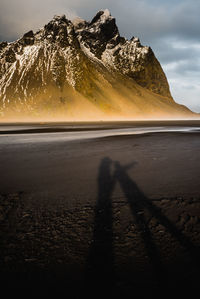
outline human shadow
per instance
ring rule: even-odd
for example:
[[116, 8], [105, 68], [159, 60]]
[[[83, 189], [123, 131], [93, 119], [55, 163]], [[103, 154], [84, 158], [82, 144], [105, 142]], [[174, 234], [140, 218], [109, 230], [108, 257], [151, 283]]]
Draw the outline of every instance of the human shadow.
[[111, 170], [112, 160], [106, 157], [101, 161], [99, 168], [98, 181], [98, 196], [95, 208], [94, 223], [94, 227], [92, 241], [88, 256], [87, 265], [86, 277], [89, 282], [90, 287], [88, 288], [98, 290], [98, 292], [95, 292], [95, 298], [100, 296], [101, 291], [106, 290], [107, 295], [112, 290], [112, 286], [114, 281], [114, 262], [113, 239], [113, 217], [111, 197], [115, 182], [114, 178], [111, 174]]
[[[115, 284], [116, 274], [114, 270], [113, 226], [113, 212], [111, 198], [116, 183], [118, 181], [129, 205], [132, 215], [134, 219], [136, 228], [140, 235], [142, 240], [148, 257], [152, 265], [158, 286], [161, 287], [165, 284], [168, 277], [166, 270], [162, 264], [159, 250], [156, 245], [149, 224], [149, 220], [153, 217], [169, 232], [190, 255], [195, 263], [198, 261], [199, 254], [197, 253], [197, 249], [187, 237], [162, 213], [161, 209], [154, 205], [145, 195], [127, 173], [127, 171], [135, 165], [135, 161], [123, 167], [119, 162], [113, 162], [110, 158], [106, 157], [101, 161], [99, 168], [98, 181], [98, 195], [95, 208], [93, 236], [91, 245], [89, 251], [86, 268], [86, 284], [88, 289], [88, 282], [89, 284], [89, 289], [95, 290], [95, 297], [102, 297], [102, 292], [106, 291], [107, 297], [112, 294]], [[111, 169], [112, 164], [115, 166], [113, 175], [112, 176]], [[147, 213], [150, 217], [149, 218], [145, 216]]]

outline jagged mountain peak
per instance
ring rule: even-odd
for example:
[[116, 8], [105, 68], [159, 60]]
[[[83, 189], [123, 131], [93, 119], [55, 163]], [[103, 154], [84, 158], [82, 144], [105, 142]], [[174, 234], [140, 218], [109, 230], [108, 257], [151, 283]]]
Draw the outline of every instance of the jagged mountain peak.
[[101, 23], [107, 22], [113, 19], [113, 17], [111, 15], [110, 11], [107, 9], [103, 10], [100, 10], [95, 16], [90, 23], [90, 25], [91, 25], [98, 22]]
[[[74, 107], [73, 100], [78, 97], [78, 101], [84, 97], [84, 101], [89, 101], [89, 105], [100, 111], [124, 111], [126, 106], [124, 103], [128, 101], [131, 107], [135, 107], [136, 111], [146, 111], [147, 107], [156, 106], [155, 111], [159, 110], [159, 105], [175, 106], [179, 110], [181, 106], [176, 105], [172, 99], [166, 77], [159, 63], [150, 47], [141, 45], [139, 38], [134, 37], [130, 40], [120, 36], [116, 21], [108, 9], [99, 11], [90, 22], [79, 18], [68, 20], [65, 15], [55, 16], [42, 28], [35, 33], [31, 30], [27, 31], [20, 39], [11, 43], [4, 42], [0, 43], [0, 113], [4, 114], [11, 110], [16, 111], [36, 111], [40, 108], [49, 111], [66, 107]], [[142, 94], [148, 95], [148, 91], [156, 102], [144, 103]], [[123, 105], [116, 102], [111, 97], [111, 93], [117, 98], [123, 99]], [[158, 104], [157, 96], [161, 96]], [[140, 102], [135, 102], [139, 98]], [[143, 107], [138, 108], [143, 103]]]
[[71, 26], [72, 24], [71, 20], [67, 19], [66, 16], [67, 15], [54, 15], [53, 19], [47, 24], [44, 27], [45, 29], [51, 31], [49, 30], [54, 30], [59, 27], [67, 26]]
[[101, 57], [106, 48], [108, 43], [111, 44], [115, 45], [120, 42], [120, 36], [118, 28], [116, 24], [116, 20], [111, 15], [108, 9], [106, 9], [98, 12], [91, 22], [86, 23], [77, 30], [78, 32], [78, 36], [80, 43], [84, 45], [87, 49], [89, 49], [92, 54], [99, 59], [101, 59]]
[[52, 22], [65, 22], [65, 23], [70, 21], [67, 19], [65, 14], [61, 15], [54, 15], [53, 20], [52, 18]]
[[99, 34], [101, 34], [108, 40], [115, 36], [117, 34], [119, 35], [118, 27], [117, 27], [115, 18], [112, 17], [110, 12], [108, 9], [104, 9], [106, 10], [99, 11], [95, 17], [92, 20], [89, 25], [90, 30], [91, 32], [95, 32]]

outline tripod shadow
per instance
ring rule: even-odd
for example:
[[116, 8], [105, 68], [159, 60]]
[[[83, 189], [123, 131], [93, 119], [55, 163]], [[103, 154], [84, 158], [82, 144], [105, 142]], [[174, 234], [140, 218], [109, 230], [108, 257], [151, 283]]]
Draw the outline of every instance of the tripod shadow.
[[[113, 228], [112, 230], [113, 216], [111, 198], [115, 183], [118, 181], [128, 203], [138, 231], [144, 244], [148, 257], [152, 264], [157, 282], [160, 287], [166, 282], [167, 274], [161, 262], [160, 254], [153, 239], [147, 220], [144, 214], [144, 210], [147, 210], [150, 216], [156, 218], [159, 223], [164, 226], [167, 231], [177, 240], [182, 247], [186, 249], [193, 259], [195, 263], [198, 261], [197, 249], [185, 235], [180, 232], [174, 224], [163, 214], [161, 210], [152, 203], [145, 195], [127, 173], [128, 168], [133, 167], [134, 163], [132, 163], [126, 166], [123, 166], [118, 162], [113, 163], [112, 160], [108, 158], [104, 158], [100, 163], [98, 179], [98, 197], [95, 209], [93, 240], [89, 253], [87, 264], [87, 278], [89, 273], [90, 282], [95, 289], [99, 289], [99, 283], [101, 280], [101, 288], [107, 290], [107, 294], [111, 293], [115, 283], [114, 260], [113, 237]], [[114, 174], [111, 176], [111, 167], [112, 163], [115, 167]]]

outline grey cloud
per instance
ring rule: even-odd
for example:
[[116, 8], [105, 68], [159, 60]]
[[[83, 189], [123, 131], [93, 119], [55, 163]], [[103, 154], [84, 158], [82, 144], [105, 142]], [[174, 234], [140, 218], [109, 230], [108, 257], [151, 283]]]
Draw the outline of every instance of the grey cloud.
[[199, 57], [200, 55], [200, 49], [197, 49], [189, 47], [182, 48], [180, 47], [174, 47], [175, 42], [176, 43], [174, 39], [173, 41], [166, 38], [167, 39], [158, 39], [158, 40], [154, 42], [154, 51], [159, 60], [161, 60], [163, 64], [164, 63], [172, 62], [176, 61], [176, 62], [185, 60], [189, 60], [193, 61], [194, 57]]
[[[184, 61], [183, 63], [179, 64], [175, 70], [177, 72], [181, 73], [183, 75], [187, 73], [187, 74], [191, 74], [192, 71], [192, 73], [196, 72], [194, 73], [199, 73], [199, 76], [197, 77], [200, 77], [200, 62], [198, 61], [193, 61], [193, 63], [190, 62], [192, 61]], [[197, 74], [193, 74], [196, 76], [197, 76]]]
[[177, 36], [189, 40], [199, 38], [200, 32], [200, 19], [199, 17], [200, 5], [199, 1], [193, 0], [173, 1], [151, 1], [127, 0], [123, 1], [109, 0], [103, 0], [99, 1], [91, 0], [45, 0], [41, 1], [37, 0], [1, 0], [0, 21], [1, 35], [5, 40], [6, 36], [9, 40], [15, 36], [16, 38], [23, 34], [30, 27], [36, 30], [37, 28], [42, 26], [56, 14], [62, 14], [64, 13], [70, 17], [77, 15], [88, 20], [92, 18], [98, 10], [108, 7], [111, 11], [112, 15], [116, 17], [121, 34], [129, 38], [133, 35], [139, 36], [144, 43], [151, 44], [159, 38], [173, 36]]
[[43, 26], [52, 19], [55, 14], [63, 14], [65, 13], [68, 18], [73, 18], [76, 14], [73, 9], [68, 8], [63, 6], [62, 1], [48, 0], [41, 1], [37, 0], [32, 1], [30, 0], [1, 0], [0, 21], [0, 36], [2, 40], [6, 40], [11, 41], [16, 39], [23, 35], [26, 32], [31, 29], [35, 31], [39, 28]]

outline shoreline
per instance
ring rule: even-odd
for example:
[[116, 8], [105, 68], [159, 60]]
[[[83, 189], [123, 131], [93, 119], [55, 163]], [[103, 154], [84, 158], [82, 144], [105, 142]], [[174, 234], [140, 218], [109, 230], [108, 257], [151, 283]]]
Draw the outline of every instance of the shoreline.
[[[142, 122], [138, 123], [132, 122], [131, 123], [127, 122], [120, 123], [118, 122], [102, 124], [98, 123], [84, 124], [82, 123], [74, 125], [70, 123], [62, 124], [34, 124], [18, 124], [0, 125], [0, 136], [10, 137], [8, 136], [11, 135], [18, 137], [14, 135], [21, 135], [26, 136], [26, 140], [24, 142], [29, 139], [28, 135], [37, 136], [43, 135], [47, 140], [51, 138], [58, 137], [54, 139], [59, 142], [59, 139], [64, 140], [89, 139], [108, 137], [117, 136], [136, 135], [152, 133], [167, 133], [172, 132], [176, 133], [181, 132], [195, 132], [197, 133], [200, 129], [200, 122], [189, 122], [189, 123], [185, 122]], [[17, 140], [21, 140], [14, 138]]]

